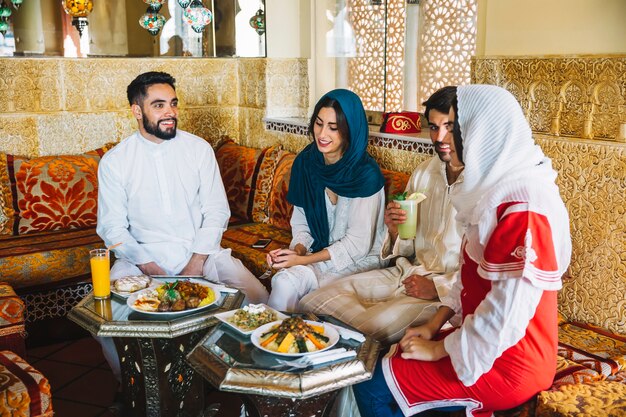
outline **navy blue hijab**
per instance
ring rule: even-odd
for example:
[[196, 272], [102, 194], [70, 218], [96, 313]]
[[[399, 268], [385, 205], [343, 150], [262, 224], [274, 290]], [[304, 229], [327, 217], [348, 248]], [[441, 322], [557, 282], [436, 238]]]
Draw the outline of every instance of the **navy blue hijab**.
[[339, 104], [349, 127], [349, 145], [340, 160], [330, 165], [325, 165], [323, 154], [317, 149], [316, 138], [298, 154], [293, 164], [287, 198], [290, 203], [303, 209], [314, 241], [311, 250], [316, 253], [329, 245], [329, 229], [325, 199], [325, 187], [341, 196], [352, 198], [372, 196], [384, 186], [384, 179], [377, 163], [366, 151], [369, 133], [365, 112], [360, 98], [353, 92], [343, 89], [335, 89], [326, 94], [319, 100], [311, 119], [312, 127], [321, 107], [331, 107], [320, 103], [333, 99]]

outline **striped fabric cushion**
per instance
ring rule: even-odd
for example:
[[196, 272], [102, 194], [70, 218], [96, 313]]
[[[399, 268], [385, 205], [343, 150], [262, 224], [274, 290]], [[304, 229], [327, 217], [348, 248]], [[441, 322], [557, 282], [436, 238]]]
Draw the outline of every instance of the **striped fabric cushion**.
[[615, 334], [607, 331], [598, 327], [587, 324], [572, 322], [562, 324], [559, 328], [559, 337], [558, 354], [563, 357], [592, 369], [605, 376], [609, 376], [614, 374], [623, 369], [626, 369], [626, 336]]

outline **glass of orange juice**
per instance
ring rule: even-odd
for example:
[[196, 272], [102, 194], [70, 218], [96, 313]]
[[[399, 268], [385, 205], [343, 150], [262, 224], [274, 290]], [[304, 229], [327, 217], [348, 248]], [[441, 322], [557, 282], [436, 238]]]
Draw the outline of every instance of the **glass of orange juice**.
[[94, 249], [89, 252], [92, 277], [94, 299], [106, 299], [110, 298], [111, 291], [110, 290], [110, 268], [109, 251], [106, 249]]

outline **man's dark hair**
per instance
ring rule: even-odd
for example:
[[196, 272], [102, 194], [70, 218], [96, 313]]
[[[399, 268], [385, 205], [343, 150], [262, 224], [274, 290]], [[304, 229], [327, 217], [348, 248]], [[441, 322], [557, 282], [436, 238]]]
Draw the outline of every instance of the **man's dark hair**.
[[169, 84], [175, 91], [175, 79], [170, 75], [164, 72], [158, 72], [155, 71], [151, 72], [147, 72], [139, 75], [127, 86], [127, 97], [130, 105], [136, 104], [140, 106], [147, 95], [147, 89], [154, 84]]
[[424, 115], [428, 121], [429, 117], [429, 113], [431, 109], [437, 110], [439, 112], [444, 114], [448, 114], [453, 101], [456, 97], [457, 87], [455, 86], [447, 86], [438, 90], [434, 93], [425, 101], [421, 104], [425, 107]]
[[316, 120], [322, 108], [333, 108], [336, 113], [336, 118], [337, 128], [342, 139], [342, 143], [341, 148], [343, 153], [347, 150], [350, 144], [350, 129], [344, 112], [341, 107], [340, 103], [334, 99], [327, 96], [321, 99], [316, 105], [313, 111], [308, 128], [308, 133], [315, 141], [314, 132], [314, 128]]

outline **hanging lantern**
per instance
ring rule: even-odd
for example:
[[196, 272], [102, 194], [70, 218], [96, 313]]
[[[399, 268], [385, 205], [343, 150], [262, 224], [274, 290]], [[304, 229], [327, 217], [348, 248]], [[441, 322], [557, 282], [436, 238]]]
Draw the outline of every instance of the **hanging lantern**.
[[3, 0], [1, 4], [0, 5], [0, 18], [2, 18], [2, 20], [7, 20], [11, 16], [12, 12], [11, 8], [6, 4], [5, 0]]
[[145, 14], [140, 17], [139, 22], [140, 26], [148, 31], [153, 36], [157, 35], [161, 29], [164, 25], [166, 20], [164, 16], [158, 13], [153, 11], [152, 7], [148, 7]]
[[144, 3], [148, 4], [151, 9], [155, 12], [158, 12], [162, 7], [166, 0], [142, 0], [145, 2]]
[[193, 0], [189, 6], [189, 7], [184, 10], [183, 15], [186, 19], [187, 23], [191, 25], [192, 28], [195, 32], [200, 33], [203, 31], [204, 27], [211, 23], [213, 16], [210, 10], [205, 7], [204, 6], [201, 0]]
[[178, 0], [178, 4], [179, 4], [181, 8], [185, 9], [190, 5], [191, 1], [192, 0]]
[[249, 21], [250, 26], [256, 31], [259, 36], [263, 35], [265, 32], [265, 18], [264, 13], [262, 9], [259, 9], [255, 15], [253, 15]]
[[93, 8], [93, 0], [62, 0], [62, 4], [66, 13], [74, 18], [72, 20], [72, 25], [75, 26], [78, 31], [80, 36], [82, 36], [83, 30], [88, 24], [87, 17]]
[[4, 36], [9, 29], [9, 24], [7, 19], [6, 18], [2, 18], [1, 20], [0, 18], [0, 33]]
[[24, 0], [11, 0], [11, 1], [13, 5], [16, 10], [20, 7], [23, 1]]

